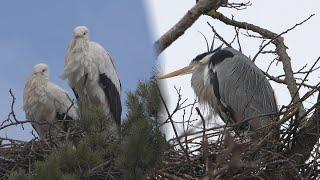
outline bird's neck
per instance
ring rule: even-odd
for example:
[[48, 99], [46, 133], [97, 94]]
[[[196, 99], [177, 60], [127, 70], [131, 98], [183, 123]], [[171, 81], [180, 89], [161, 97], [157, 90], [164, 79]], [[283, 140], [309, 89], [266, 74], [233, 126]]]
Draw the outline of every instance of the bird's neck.
[[215, 99], [207, 98], [213, 96], [213, 88], [210, 83], [210, 79], [208, 79], [206, 78], [210, 76], [204, 74], [206, 66], [201, 66], [203, 67], [199, 67], [196, 69], [194, 71], [191, 78], [191, 85], [198, 99], [199, 104], [203, 106], [206, 109], [209, 104], [212, 104], [212, 101], [215, 101]]
[[48, 78], [40, 75], [32, 75], [29, 79], [26, 87], [30, 88], [29, 89], [29, 96], [33, 97], [37, 97], [37, 100], [43, 103], [46, 101], [47, 88], [48, 82]]
[[48, 83], [48, 77], [47, 77], [40, 75], [36, 75], [38, 76], [34, 76], [32, 82], [37, 87], [46, 87]]
[[79, 39], [74, 39], [71, 46], [71, 49], [74, 53], [79, 52], [84, 52], [88, 50], [89, 48], [89, 41], [87, 39], [81, 38], [77, 38]]

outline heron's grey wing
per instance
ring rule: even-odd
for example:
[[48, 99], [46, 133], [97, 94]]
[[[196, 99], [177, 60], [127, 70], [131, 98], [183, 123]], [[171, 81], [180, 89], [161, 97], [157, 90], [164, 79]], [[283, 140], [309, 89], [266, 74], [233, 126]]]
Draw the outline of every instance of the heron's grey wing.
[[[265, 114], [277, 112], [277, 107], [272, 87], [264, 76], [261, 70], [252, 63], [249, 58], [240, 53], [234, 52], [235, 56], [224, 61], [216, 68], [217, 75], [219, 80], [219, 87], [221, 99], [224, 103], [230, 106], [237, 115], [239, 115], [242, 120], [249, 118], [257, 117]], [[270, 122], [270, 118], [258, 118], [264, 121], [251, 121], [250, 123], [255, 129], [266, 125]]]
[[63, 89], [58, 86], [54, 84], [49, 82], [48, 85], [48, 96], [54, 103], [54, 105], [56, 109], [56, 115], [57, 119], [62, 119], [66, 116], [67, 119], [70, 120], [76, 120], [78, 117], [77, 110], [75, 106], [73, 104], [71, 99], [68, 95]]
[[210, 83], [214, 86], [213, 87], [214, 94], [217, 100], [217, 106], [218, 110], [217, 112], [220, 116], [224, 122], [228, 122], [230, 120], [235, 120], [235, 114], [233, 110], [229, 105], [225, 104], [221, 98], [220, 91], [219, 79], [218, 78], [217, 72], [215, 72], [211, 69], [212, 70], [209, 70], [210, 79]]

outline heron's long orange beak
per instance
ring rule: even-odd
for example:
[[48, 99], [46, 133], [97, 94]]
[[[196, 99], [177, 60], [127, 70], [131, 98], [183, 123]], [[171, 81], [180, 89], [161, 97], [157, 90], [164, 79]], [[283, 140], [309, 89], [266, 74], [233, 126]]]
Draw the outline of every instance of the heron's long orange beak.
[[193, 66], [191, 65], [186, 67], [185, 67], [181, 69], [175, 71], [164, 75], [158, 78], [160, 79], [164, 79], [173, 77], [187, 74], [191, 73], [192, 71]]

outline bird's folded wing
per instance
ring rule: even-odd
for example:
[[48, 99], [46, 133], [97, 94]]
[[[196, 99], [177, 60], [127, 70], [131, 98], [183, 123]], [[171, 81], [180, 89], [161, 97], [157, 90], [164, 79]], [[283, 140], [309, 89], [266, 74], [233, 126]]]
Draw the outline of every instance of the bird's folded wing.
[[72, 102], [71, 98], [68, 95], [63, 89], [56, 85], [52, 83], [48, 83], [48, 96], [54, 103], [54, 105], [58, 114], [66, 114], [74, 120], [78, 118], [77, 111], [75, 106]]
[[243, 115], [243, 118], [252, 118], [252, 116], [260, 116], [267, 113], [276, 112], [277, 108], [272, 88], [268, 81], [264, 76], [261, 70], [252, 63], [249, 58], [241, 54], [237, 54], [233, 59], [223, 62], [218, 66], [217, 70], [217, 74], [219, 81], [219, 90], [222, 101], [228, 105], [237, 113]]

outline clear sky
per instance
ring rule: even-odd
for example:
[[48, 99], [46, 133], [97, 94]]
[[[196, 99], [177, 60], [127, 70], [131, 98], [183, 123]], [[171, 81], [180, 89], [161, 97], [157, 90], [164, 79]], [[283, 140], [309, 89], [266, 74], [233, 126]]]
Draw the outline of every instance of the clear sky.
[[[279, 33], [289, 28], [308, 17], [312, 13], [317, 14], [310, 21], [290, 32], [284, 36], [286, 45], [289, 47], [288, 51], [289, 55], [292, 59], [292, 66], [294, 71], [296, 71], [306, 64], [310, 67], [320, 54], [319, 47], [320, 38], [319, 34], [320, 14], [320, 1], [307, 0], [302, 3], [296, 1], [284, 0], [282, 1], [272, 0], [266, 1], [252, 1], [252, 6], [245, 10], [240, 11], [221, 8], [218, 10], [230, 18], [232, 14], [236, 20], [249, 22], [266, 28], [274, 32]], [[170, 72], [188, 65], [193, 58], [197, 55], [206, 51], [206, 47], [204, 39], [198, 31], [200, 31], [208, 37], [212, 39], [212, 32], [210, 28], [207, 24], [207, 20], [229, 43], [233, 39], [234, 35], [234, 27], [227, 26], [222, 23], [207, 16], [201, 16], [187, 31], [160, 55], [158, 59], [163, 66], [164, 72]], [[176, 0], [146, 0], [151, 25], [153, 28], [154, 39], [158, 39], [162, 35], [181, 19], [191, 7], [195, 6], [195, 0], [188, 0], [184, 1]], [[162, 81], [167, 90], [169, 106], [172, 111], [175, 106], [177, 97], [175, 94], [174, 86], [182, 88], [182, 93], [183, 97], [188, 98], [191, 103], [195, 97], [190, 83], [191, 75], [184, 76], [167, 79]], [[244, 54], [253, 57], [258, 51], [261, 41], [251, 39], [241, 36], [242, 48]], [[291, 99], [288, 91], [285, 86], [270, 82], [274, 89], [279, 106], [288, 104]], [[273, 57], [265, 56], [259, 56], [256, 62], [257, 66], [265, 71]], [[320, 81], [319, 70], [309, 76], [308, 84], [314, 84]], [[271, 72], [274, 75], [278, 75], [283, 74], [282, 66], [280, 62], [277, 66], [273, 65]], [[315, 96], [303, 104], [308, 108], [315, 103]], [[182, 118], [182, 113], [174, 115], [174, 120], [178, 121]], [[168, 129], [169, 138], [173, 136], [172, 130]], [[300, 95], [305, 93], [306, 89], [302, 88]], [[247, 2], [245, 1], [234, 1], [237, 2]]]
[[[121, 1], [106, 1], [98, 0], [92, 1], [78, 0], [56, 1], [30, 0], [25, 1], [12, 0], [1, 2], [0, 11], [0, 110], [0, 122], [5, 119], [10, 111], [10, 106], [11, 100], [8, 90], [12, 88], [17, 99], [15, 109], [19, 119], [25, 120], [25, 115], [22, 108], [22, 97], [24, 85], [26, 79], [32, 71], [33, 66], [38, 63], [45, 63], [50, 66], [51, 76], [51, 81], [61, 86], [71, 92], [66, 83], [57, 77], [63, 72], [64, 60], [68, 44], [72, 36], [72, 32], [75, 27], [79, 25], [85, 25], [90, 29], [91, 35], [91, 40], [98, 42], [113, 55], [116, 60], [117, 67], [122, 83], [122, 104], [125, 105], [126, 92], [135, 89], [137, 82], [148, 78], [151, 74], [154, 61], [152, 51], [152, 43], [147, 24], [146, 18], [142, 1], [123, 0]], [[9, 135], [7, 136], [25, 140], [31, 138], [30, 132], [32, 128], [26, 124], [24, 132], [20, 127], [0, 132], [0, 136]], [[123, 118], [125, 114], [126, 107], [124, 107]]]

